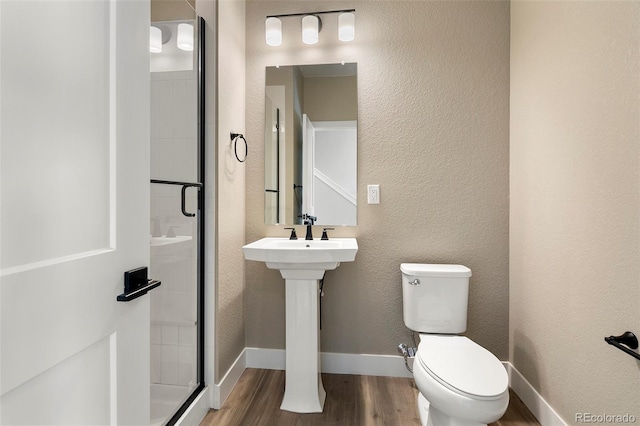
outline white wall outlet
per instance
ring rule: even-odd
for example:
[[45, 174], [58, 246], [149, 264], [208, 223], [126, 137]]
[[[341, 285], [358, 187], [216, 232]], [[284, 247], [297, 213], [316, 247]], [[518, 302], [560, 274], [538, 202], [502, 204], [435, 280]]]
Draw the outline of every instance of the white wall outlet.
[[377, 184], [373, 185], [367, 185], [367, 194], [368, 204], [380, 204], [380, 186]]

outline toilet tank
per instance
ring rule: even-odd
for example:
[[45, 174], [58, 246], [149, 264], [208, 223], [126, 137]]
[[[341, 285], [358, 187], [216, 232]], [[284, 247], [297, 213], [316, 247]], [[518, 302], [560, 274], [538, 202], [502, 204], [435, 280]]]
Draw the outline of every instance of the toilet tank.
[[469, 278], [472, 274], [470, 269], [462, 265], [401, 263], [403, 298], [403, 316], [405, 324], [411, 330], [422, 333], [455, 334], [463, 333], [466, 329], [467, 317]]

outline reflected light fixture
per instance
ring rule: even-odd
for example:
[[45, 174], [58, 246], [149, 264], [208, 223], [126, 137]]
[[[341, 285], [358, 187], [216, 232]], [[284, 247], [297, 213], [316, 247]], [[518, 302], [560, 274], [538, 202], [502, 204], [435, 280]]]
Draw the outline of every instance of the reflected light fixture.
[[290, 17], [302, 17], [302, 41], [306, 44], [316, 44], [319, 40], [319, 33], [322, 28], [322, 21], [319, 15], [326, 14], [339, 14], [338, 21], [338, 37], [340, 41], [346, 42], [354, 40], [355, 36], [355, 9], [349, 9], [347, 10], [339, 10], [299, 13], [278, 15], [270, 15], [266, 17], [265, 28], [265, 36], [267, 45], [272, 46], [280, 46], [282, 43], [282, 27], [281, 18]]
[[193, 29], [193, 25], [185, 23], [181, 23], [178, 25], [177, 40], [177, 47], [182, 50], [187, 51], [193, 51], [194, 47]]
[[270, 46], [280, 46], [282, 42], [282, 24], [279, 18], [275, 17], [267, 17], [265, 25], [266, 39], [266, 43]]
[[338, 37], [340, 41], [346, 42], [353, 41], [355, 37], [355, 14], [351, 12], [341, 13], [338, 18]]
[[319, 17], [314, 15], [307, 15], [302, 18], [302, 39], [303, 43], [308, 44], [316, 44], [319, 39], [319, 32], [321, 28], [321, 21]]
[[154, 26], [150, 26], [150, 36], [149, 49], [150, 53], [162, 53], [162, 32], [160, 28]]

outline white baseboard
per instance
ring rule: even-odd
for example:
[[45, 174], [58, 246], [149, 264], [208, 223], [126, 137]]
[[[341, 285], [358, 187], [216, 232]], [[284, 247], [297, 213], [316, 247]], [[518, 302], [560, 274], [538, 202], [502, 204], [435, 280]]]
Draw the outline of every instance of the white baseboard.
[[246, 358], [246, 349], [241, 352], [241, 353], [236, 359], [230, 368], [220, 382], [211, 386], [212, 390], [210, 400], [211, 408], [220, 409], [236, 384], [244, 371], [247, 367]]
[[[405, 367], [402, 356], [359, 354], [327, 353], [323, 352], [321, 356], [322, 372], [333, 374], [344, 374], [397, 377], [413, 377]], [[246, 368], [253, 368], [277, 370], [285, 370], [285, 350], [277, 349], [245, 348], [228, 371], [219, 384], [211, 386], [211, 394], [212, 408], [219, 409], [222, 405]], [[568, 426], [564, 421], [510, 362], [502, 362], [509, 375], [509, 385], [531, 412], [538, 420], [542, 426]]]
[[209, 399], [210, 387], [206, 386], [203, 391], [199, 394], [182, 416], [178, 420], [176, 423], [177, 426], [195, 426], [199, 425], [209, 411]]
[[542, 426], [566, 426], [567, 424], [544, 399], [537, 391], [511, 363], [505, 361], [509, 377], [509, 385], [531, 412], [535, 416]]
[[285, 370], [285, 350], [276, 349], [248, 348], [244, 348], [247, 354], [247, 368], [254, 368], [276, 370]]
[[[412, 377], [411, 373], [405, 368], [404, 360], [401, 356], [383, 355], [357, 354], [333, 353], [323, 352], [321, 355], [321, 369], [323, 373], [400, 377]], [[246, 368], [255, 368], [281, 370], [285, 370], [285, 350], [276, 349], [246, 348]]]

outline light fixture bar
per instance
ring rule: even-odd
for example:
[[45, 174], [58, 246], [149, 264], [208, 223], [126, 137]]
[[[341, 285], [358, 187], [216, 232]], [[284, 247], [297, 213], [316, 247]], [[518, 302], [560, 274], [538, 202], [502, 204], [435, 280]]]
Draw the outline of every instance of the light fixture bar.
[[267, 15], [266, 18], [278, 18], [298, 16], [316, 15], [323, 14], [347, 13], [351, 13], [355, 12], [355, 9], [346, 9], [344, 10], [333, 10], [329, 11], [311, 12], [297, 13], [291, 14], [271, 15]]
[[322, 20], [319, 15], [334, 14], [339, 14], [338, 19], [339, 23], [338, 28], [338, 39], [342, 42], [348, 42], [354, 40], [355, 36], [355, 9], [343, 9], [337, 10], [297, 13], [274, 15], [267, 15], [265, 23], [265, 37], [267, 45], [272, 46], [280, 46], [282, 42], [282, 26], [280, 18], [289, 17], [302, 17], [302, 42], [305, 44], [318, 44], [319, 34], [322, 28]]

